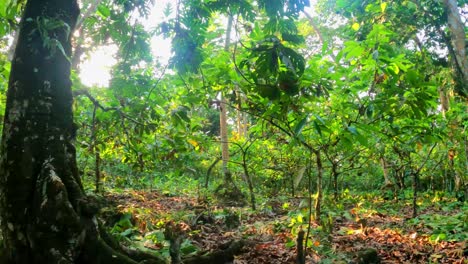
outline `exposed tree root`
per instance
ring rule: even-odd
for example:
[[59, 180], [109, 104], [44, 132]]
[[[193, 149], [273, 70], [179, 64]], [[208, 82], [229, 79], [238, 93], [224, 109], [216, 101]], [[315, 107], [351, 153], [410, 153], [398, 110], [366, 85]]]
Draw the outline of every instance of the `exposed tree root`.
[[121, 244], [117, 241], [107, 232], [106, 232], [102, 226], [100, 226], [100, 235], [103, 241], [110, 247], [114, 250], [122, 253], [129, 257], [133, 260], [140, 262], [144, 261], [144, 263], [164, 264], [166, 261], [154, 254], [140, 250], [133, 249], [125, 246]]
[[197, 256], [184, 259], [183, 262], [185, 264], [217, 264], [230, 263], [234, 260], [234, 256], [239, 253], [242, 249], [247, 243], [246, 241], [242, 240], [232, 241], [228, 243], [227, 248], [216, 251], [206, 255]]

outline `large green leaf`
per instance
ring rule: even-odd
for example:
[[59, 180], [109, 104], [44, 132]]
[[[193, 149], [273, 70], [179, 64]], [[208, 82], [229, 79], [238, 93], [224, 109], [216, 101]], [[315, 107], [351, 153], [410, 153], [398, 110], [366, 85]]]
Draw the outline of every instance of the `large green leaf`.
[[296, 126], [294, 130], [295, 135], [300, 135], [303, 129], [307, 123], [308, 119], [308, 116], [307, 116], [303, 118]]

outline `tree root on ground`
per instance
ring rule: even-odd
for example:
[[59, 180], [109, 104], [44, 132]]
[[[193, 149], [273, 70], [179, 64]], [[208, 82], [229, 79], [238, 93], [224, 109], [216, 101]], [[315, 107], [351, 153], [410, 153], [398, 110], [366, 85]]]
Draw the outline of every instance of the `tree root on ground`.
[[234, 256], [241, 252], [244, 246], [250, 244], [243, 240], [239, 240], [237, 241], [232, 241], [227, 244], [227, 248], [223, 249], [204, 255], [196, 256], [184, 259], [183, 260], [183, 264], [215, 264], [230, 263], [234, 260]]

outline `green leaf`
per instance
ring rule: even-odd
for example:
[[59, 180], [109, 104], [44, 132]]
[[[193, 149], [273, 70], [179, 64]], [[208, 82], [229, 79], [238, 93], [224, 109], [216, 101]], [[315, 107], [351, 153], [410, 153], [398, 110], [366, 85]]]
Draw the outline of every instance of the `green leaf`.
[[2, 21], [0, 21], [0, 37], [4, 37], [2, 36], [6, 35], [8, 28], [8, 24], [6, 22]]
[[356, 135], [358, 134], [356, 127], [352, 126], [349, 126], [347, 129], [351, 134]]
[[350, 135], [348, 134], [344, 134], [342, 137], [342, 142], [345, 147], [349, 149], [351, 149], [353, 146], [353, 142]]
[[282, 39], [285, 41], [295, 44], [301, 44], [305, 42], [305, 41], [304, 37], [300, 35], [294, 34], [283, 33], [282, 35]]
[[302, 131], [308, 120], [308, 116], [307, 116], [299, 122], [296, 126], [294, 130], [295, 135], [299, 135]]
[[345, 43], [345, 49], [342, 51], [347, 54], [345, 58], [349, 60], [350, 59], [354, 57], [359, 57], [364, 53], [365, 49], [359, 45], [359, 43], [353, 41], [349, 41]]
[[418, 72], [414, 70], [408, 70], [406, 73], [406, 79], [412, 86], [417, 87], [419, 86], [419, 77], [420, 79]]
[[60, 51], [65, 58], [70, 62], [71, 62], [71, 57], [67, 55], [61, 43], [59, 42], [61, 41], [55, 40], [56, 46]]
[[441, 240], [445, 240], [447, 239], [447, 235], [444, 233], [438, 233], [431, 235], [429, 239], [432, 242], [437, 242]]
[[190, 123], [191, 120], [190, 119], [188, 115], [188, 111], [191, 109], [185, 106], [180, 106], [173, 110], [171, 114], [174, 119], [178, 122], [185, 121], [186, 123]]
[[132, 234], [134, 230], [132, 228], [128, 228], [130, 229], [127, 229], [119, 234], [121, 235], [119, 236], [126, 237]]
[[397, 74], [400, 72], [400, 68], [396, 65], [398, 64], [391, 62], [393, 63], [391, 63], [387, 66], [387, 70], [388, 69], [394, 73]]
[[190, 240], [186, 239], [181, 245], [181, 249], [180, 247], [181, 252], [185, 255], [197, 252], [198, 250], [198, 248], [192, 244]]
[[316, 120], [315, 119], [313, 123], [314, 127], [314, 128], [319, 135], [322, 136], [322, 131], [320, 126]]
[[6, 17], [6, 12], [8, 5], [10, 1], [11, 0], [2, 0], [4, 1], [0, 1], [0, 16], [5, 17]]
[[99, 5], [97, 9], [99, 15], [100, 15], [105, 18], [109, 17], [111, 14], [110, 9], [107, 7], [103, 5]]
[[277, 86], [269, 85], [259, 85], [261, 84], [257, 85], [257, 91], [259, 95], [265, 98], [267, 98], [271, 100], [275, 100], [279, 98], [281, 95], [280, 91]]
[[320, 121], [321, 124], [325, 125], [325, 123], [324, 119], [322, 119], [319, 115], [315, 114], [314, 113], [314, 117], [319, 121]]
[[291, 248], [295, 246], [296, 244], [294, 240], [290, 240], [284, 245], [288, 248]]
[[365, 146], [369, 145], [368, 144], [368, 138], [359, 133], [356, 127], [354, 126], [349, 126], [347, 129], [359, 143]]
[[305, 61], [302, 55], [301, 55], [297, 52], [291, 48], [283, 47], [280, 51], [279, 53], [281, 61], [285, 64], [288, 69], [289, 70], [293, 72], [298, 76], [300, 76], [304, 73], [305, 67]]
[[364, 146], [368, 146], [368, 141], [367, 137], [364, 136], [358, 133], [356, 136], [357, 139], [359, 143], [363, 145]]
[[120, 220], [116, 223], [114, 227], [117, 227], [121, 229], [119, 230], [124, 230], [133, 227], [133, 223], [132, 225], [131, 220], [132, 215], [128, 213], [127, 213], [123, 215], [122, 215]]

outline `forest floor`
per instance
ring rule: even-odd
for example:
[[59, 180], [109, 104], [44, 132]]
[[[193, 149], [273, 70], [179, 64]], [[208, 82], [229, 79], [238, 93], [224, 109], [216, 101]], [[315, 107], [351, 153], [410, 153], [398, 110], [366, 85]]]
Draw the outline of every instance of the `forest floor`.
[[[215, 251], [233, 240], [249, 240], [248, 245], [235, 258], [234, 263], [240, 264], [269, 263], [296, 263], [296, 238], [297, 230], [302, 229], [307, 232], [307, 223], [302, 222], [308, 211], [303, 200], [297, 198], [279, 202], [267, 202], [261, 209], [254, 212], [246, 208], [221, 207], [199, 202], [197, 198], [186, 196], [171, 196], [152, 191], [123, 191], [106, 194], [106, 198], [113, 205], [103, 210], [104, 219], [114, 235], [122, 241], [138, 245], [142, 248], [158, 250], [164, 257], [169, 258], [168, 243], [164, 238], [164, 227], [166, 222], [173, 221], [184, 226], [185, 238], [180, 251], [185, 255], [203, 254]], [[311, 224], [306, 263], [348, 263], [367, 250], [375, 248], [382, 263], [452, 263], [463, 264], [468, 263], [468, 248], [466, 242], [468, 235], [468, 207], [466, 202], [462, 203], [442, 198], [436, 201], [423, 201], [418, 218], [410, 219], [411, 207], [400, 201], [386, 201], [370, 197], [359, 199], [355, 196], [336, 206], [335, 211], [327, 210], [323, 226]]]

